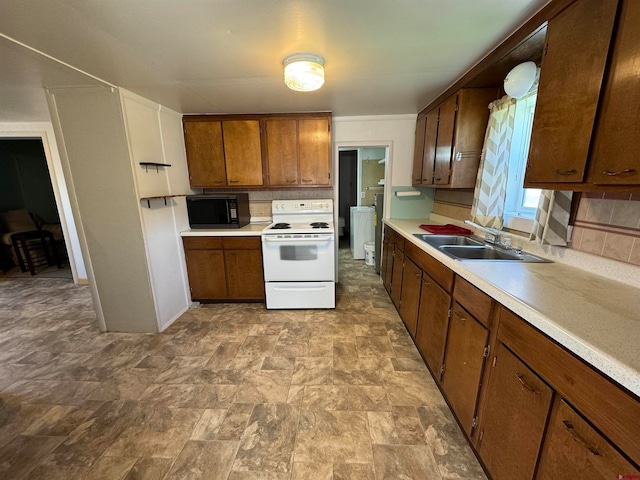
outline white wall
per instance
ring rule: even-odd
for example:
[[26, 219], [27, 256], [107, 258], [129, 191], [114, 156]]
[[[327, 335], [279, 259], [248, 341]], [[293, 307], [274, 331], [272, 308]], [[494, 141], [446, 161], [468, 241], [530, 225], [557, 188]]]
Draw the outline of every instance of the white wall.
[[390, 192], [392, 186], [410, 186], [412, 170], [416, 122], [417, 115], [381, 115], [372, 116], [333, 117], [334, 169], [335, 174], [334, 181], [336, 186], [340, 180], [337, 176], [339, 169], [337, 163], [339, 158], [338, 147], [345, 146], [389, 145], [385, 176], [385, 216], [390, 212]]
[[75, 283], [86, 283], [87, 276], [73, 214], [69, 192], [67, 186], [52, 124], [48, 122], [17, 122], [15, 123], [0, 123], [0, 137], [7, 138], [40, 138], [42, 141], [55, 198], [69, 259], [70, 265]]

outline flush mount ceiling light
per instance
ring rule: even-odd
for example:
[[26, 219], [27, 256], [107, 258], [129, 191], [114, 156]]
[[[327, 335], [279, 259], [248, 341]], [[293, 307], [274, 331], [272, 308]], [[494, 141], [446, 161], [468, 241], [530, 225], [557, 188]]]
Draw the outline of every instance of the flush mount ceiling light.
[[284, 70], [284, 83], [292, 90], [305, 92], [317, 90], [324, 84], [324, 58], [318, 54], [306, 52], [292, 53], [283, 59]]
[[529, 61], [520, 64], [513, 68], [507, 75], [504, 81], [504, 89], [506, 94], [514, 98], [520, 98], [530, 91], [537, 82], [539, 75], [539, 69], [534, 62]]

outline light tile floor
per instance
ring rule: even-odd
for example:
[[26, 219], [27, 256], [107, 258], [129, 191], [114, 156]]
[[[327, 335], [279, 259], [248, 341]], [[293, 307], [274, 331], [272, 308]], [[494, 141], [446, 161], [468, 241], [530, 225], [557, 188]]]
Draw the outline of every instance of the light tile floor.
[[98, 333], [88, 288], [57, 279], [0, 279], [0, 479], [226, 479], [230, 480], [463, 479], [486, 479], [372, 268], [351, 259], [348, 250], [340, 250], [340, 275], [336, 310], [268, 311], [256, 304], [211, 305], [188, 311], [163, 334]]

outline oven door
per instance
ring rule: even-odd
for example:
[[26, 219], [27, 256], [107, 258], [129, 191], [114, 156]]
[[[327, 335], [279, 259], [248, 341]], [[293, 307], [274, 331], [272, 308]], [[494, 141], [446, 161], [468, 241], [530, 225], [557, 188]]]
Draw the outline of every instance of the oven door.
[[262, 235], [262, 249], [265, 281], [269, 282], [276, 281], [334, 281], [335, 271], [334, 234], [322, 234], [307, 237], [303, 235], [295, 238], [283, 238], [276, 235]]

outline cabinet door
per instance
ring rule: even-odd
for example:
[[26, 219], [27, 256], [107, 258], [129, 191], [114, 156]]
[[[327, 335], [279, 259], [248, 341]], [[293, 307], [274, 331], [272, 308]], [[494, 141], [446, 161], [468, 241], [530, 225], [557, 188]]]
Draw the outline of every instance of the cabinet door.
[[299, 184], [298, 171], [298, 160], [297, 121], [294, 119], [268, 119], [265, 123], [266, 127], [267, 149], [267, 162], [268, 180], [270, 186], [296, 186]]
[[470, 436], [472, 431], [480, 383], [485, 361], [485, 349], [488, 344], [489, 330], [462, 308], [458, 303], [454, 302], [447, 338], [442, 386], [452, 409], [458, 418], [466, 433]]
[[488, 385], [486, 402], [482, 414], [478, 451], [489, 472], [494, 480], [528, 480], [532, 479], [552, 398], [552, 390], [532, 371], [502, 344], [498, 342], [492, 365], [492, 369]]
[[427, 114], [426, 119], [426, 126], [422, 170], [422, 185], [430, 185], [434, 184], [434, 179], [436, 156], [436, 147], [438, 135], [439, 111], [440, 110], [436, 109]]
[[184, 126], [185, 143], [190, 185], [193, 188], [207, 188], [225, 186], [226, 182], [225, 163], [223, 145], [221, 122], [217, 121], [185, 121]]
[[225, 299], [227, 296], [227, 291], [225, 269], [225, 262], [222, 250], [196, 250], [186, 249], [185, 252], [188, 276], [192, 300], [204, 300]]
[[394, 245], [393, 250], [392, 281], [391, 279], [391, 298], [396, 308], [399, 308], [402, 289], [402, 277], [404, 258], [404, 253], [399, 249], [397, 245]]
[[563, 478], [574, 478], [584, 480], [608, 480], [619, 478], [622, 474], [626, 478], [638, 478], [640, 471], [630, 463], [602, 436], [594, 429], [563, 400], [558, 398], [555, 403], [554, 408], [545, 437], [543, 448], [537, 473], [536, 480], [555, 480]]
[[265, 298], [264, 287], [264, 281], [262, 257], [260, 250], [247, 250], [225, 250], [224, 254], [225, 260], [227, 285], [229, 297], [234, 299], [249, 300], [262, 300]]
[[262, 158], [261, 153], [260, 128], [258, 120], [230, 120], [222, 122], [227, 180], [228, 186], [254, 186], [263, 185]]
[[381, 273], [384, 287], [390, 295], [391, 289], [392, 274], [393, 264], [393, 244], [389, 239], [386, 229], [383, 244], [383, 256], [382, 260]]
[[595, 144], [591, 170], [593, 183], [604, 185], [640, 185], [640, 146], [637, 141], [637, 133], [640, 129], [640, 95], [640, 78], [637, 74], [640, 70], [640, 2], [627, 0], [623, 2], [621, 18], [613, 50], [613, 55], [606, 86], [602, 108], [595, 139]]
[[447, 185], [449, 182], [453, 149], [454, 133], [457, 105], [457, 95], [453, 95], [440, 105], [435, 158], [434, 180], [433, 185]]
[[[538, 182], [580, 182], [584, 180], [588, 153], [616, 12], [618, 0], [579, 0], [548, 22], [545, 52], [543, 56], [525, 180], [525, 186]], [[615, 116], [630, 107], [626, 95], [621, 110], [616, 110]], [[625, 135], [624, 144], [629, 138]]]
[[402, 276], [402, 288], [399, 313], [407, 328], [411, 336], [415, 338], [421, 285], [422, 272], [409, 257], [405, 255]]
[[330, 118], [321, 118], [317, 119], [299, 119], [298, 124], [299, 159], [300, 177], [300, 182], [302, 186], [331, 186], [331, 145]]
[[423, 157], [425, 144], [426, 122], [426, 117], [418, 117], [416, 125], [413, 166], [412, 175], [412, 185], [417, 186], [421, 185], [422, 179]]
[[451, 301], [450, 295], [444, 290], [430, 277], [423, 272], [417, 328], [415, 340], [419, 349], [436, 379], [440, 380], [449, 320], [449, 312]]

